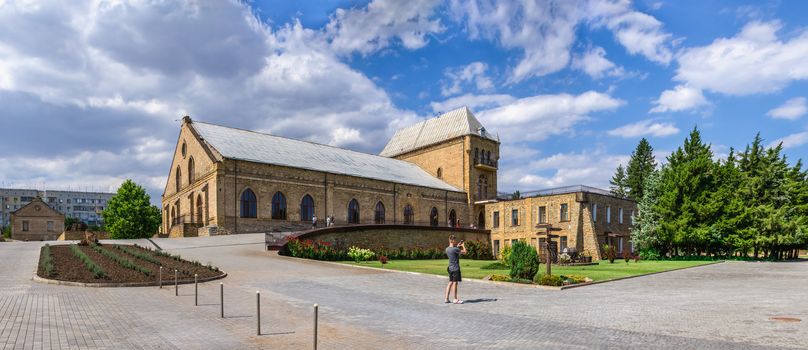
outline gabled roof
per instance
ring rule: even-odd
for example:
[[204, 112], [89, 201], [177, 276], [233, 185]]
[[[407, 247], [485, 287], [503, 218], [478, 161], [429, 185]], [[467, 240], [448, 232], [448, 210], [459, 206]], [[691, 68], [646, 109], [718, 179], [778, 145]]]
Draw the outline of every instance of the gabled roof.
[[380, 153], [381, 156], [392, 157], [447, 140], [457, 137], [467, 135], [477, 135], [495, 141], [499, 141], [497, 137], [487, 132], [479, 121], [467, 107], [462, 107], [440, 115], [435, 118], [431, 118], [405, 128], [398, 130]]
[[297, 140], [251, 131], [194, 121], [190, 125], [206, 143], [216, 150], [224, 158], [242, 160], [353, 176], [452, 191], [463, 192], [453, 186], [429, 174], [413, 163], [311, 142]]
[[41, 217], [64, 216], [63, 214], [57, 211], [49, 206], [39, 197], [35, 197], [32, 201], [13, 212], [11, 214], [17, 217]]

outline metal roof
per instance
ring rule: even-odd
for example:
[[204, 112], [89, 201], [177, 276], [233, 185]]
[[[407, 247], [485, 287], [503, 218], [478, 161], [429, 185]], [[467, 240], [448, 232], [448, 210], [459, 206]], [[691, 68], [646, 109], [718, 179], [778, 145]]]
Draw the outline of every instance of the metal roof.
[[353, 176], [459, 192], [463, 191], [431, 175], [413, 163], [321, 144], [276, 136], [267, 134], [194, 121], [190, 124], [205, 141], [225, 158], [243, 160]]
[[467, 107], [462, 107], [440, 115], [435, 118], [431, 118], [405, 128], [398, 130], [380, 153], [380, 156], [391, 157], [460, 136], [467, 135], [477, 135], [495, 141], [499, 141], [497, 137], [487, 132], [479, 121]]

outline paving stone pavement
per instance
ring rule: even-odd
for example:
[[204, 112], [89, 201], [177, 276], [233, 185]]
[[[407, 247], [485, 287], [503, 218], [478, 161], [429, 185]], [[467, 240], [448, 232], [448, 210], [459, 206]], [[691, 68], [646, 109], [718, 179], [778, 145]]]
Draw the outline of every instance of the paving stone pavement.
[[[173, 287], [89, 288], [49, 285], [32, 281], [41, 242], [0, 243], [0, 349], [228, 349], [261, 348], [302, 349], [312, 347], [312, 304], [320, 304], [320, 349], [420, 349], [449, 348], [517, 349], [526, 348], [570, 349], [765, 349], [808, 348], [808, 263], [753, 263], [731, 262], [561, 291], [469, 281], [461, 283], [460, 296], [475, 302], [462, 305], [442, 304], [445, 277], [374, 270], [282, 257], [263, 250], [262, 234], [215, 237], [153, 240], [158, 246], [187, 258], [215, 264], [229, 274], [224, 280], [199, 284], [200, 306], [194, 306], [193, 285], [180, 285], [180, 296], [175, 298]], [[256, 336], [255, 291], [261, 291], [262, 335]], [[219, 318], [219, 282], [224, 282], [226, 319]], [[787, 323], [769, 321], [772, 316], [798, 317], [803, 322]], [[137, 240], [138, 245], [151, 245], [148, 240]]]

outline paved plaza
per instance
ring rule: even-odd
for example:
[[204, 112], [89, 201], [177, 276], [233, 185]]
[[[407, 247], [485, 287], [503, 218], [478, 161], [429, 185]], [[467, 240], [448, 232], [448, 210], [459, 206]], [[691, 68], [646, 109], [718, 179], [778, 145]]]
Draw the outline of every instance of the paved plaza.
[[[312, 304], [320, 304], [320, 349], [546, 348], [551, 349], [625, 348], [702, 349], [747, 349], [808, 348], [808, 263], [753, 263], [729, 262], [561, 291], [474, 281], [461, 283], [461, 297], [474, 302], [463, 305], [442, 304], [446, 279], [442, 277], [375, 270], [281, 257], [263, 250], [263, 235], [241, 235], [220, 237], [152, 240], [165, 250], [220, 267], [230, 275], [223, 280], [200, 284], [200, 306], [194, 306], [193, 285], [180, 285], [180, 296], [175, 298], [173, 287], [109, 288], [89, 288], [49, 285], [32, 281], [41, 242], [0, 243], [0, 349], [104, 348], [115, 349], [225, 349], [264, 348], [303, 349], [312, 346]], [[256, 336], [255, 291], [262, 292], [262, 336]], [[219, 317], [219, 282], [225, 282], [225, 320]], [[780, 315], [804, 320], [790, 323], [769, 320]], [[144, 239], [139, 244], [152, 245]]]

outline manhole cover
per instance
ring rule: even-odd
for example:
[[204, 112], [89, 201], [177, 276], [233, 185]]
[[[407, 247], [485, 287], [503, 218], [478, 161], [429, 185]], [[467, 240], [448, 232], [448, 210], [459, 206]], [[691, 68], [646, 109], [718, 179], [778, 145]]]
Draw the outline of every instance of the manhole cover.
[[796, 322], [801, 322], [801, 320], [800, 318], [790, 317], [770, 317], [769, 320], [779, 322], [785, 322], [789, 323]]

